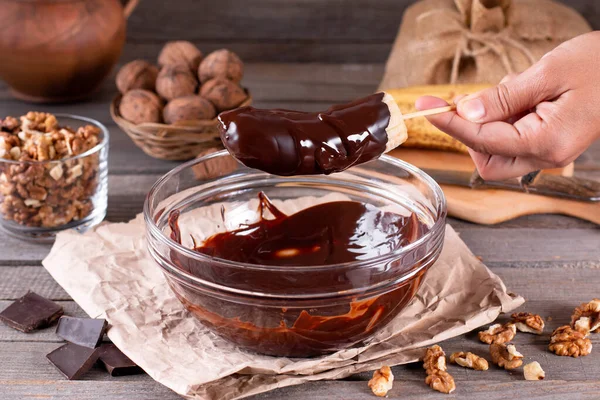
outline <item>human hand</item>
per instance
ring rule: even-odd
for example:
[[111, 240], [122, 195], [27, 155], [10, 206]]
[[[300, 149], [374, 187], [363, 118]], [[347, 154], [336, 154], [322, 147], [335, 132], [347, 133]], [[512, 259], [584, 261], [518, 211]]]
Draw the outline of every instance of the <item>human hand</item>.
[[[455, 99], [457, 111], [427, 117], [433, 125], [466, 144], [480, 174], [485, 180], [501, 180], [524, 175], [535, 170], [565, 166], [573, 161], [600, 137], [600, 30], [576, 38], [564, 43], [544, 56], [541, 60], [519, 75], [505, 78], [499, 85], [474, 94]], [[445, 101], [430, 96], [417, 99], [416, 108], [422, 110], [448, 105]]]

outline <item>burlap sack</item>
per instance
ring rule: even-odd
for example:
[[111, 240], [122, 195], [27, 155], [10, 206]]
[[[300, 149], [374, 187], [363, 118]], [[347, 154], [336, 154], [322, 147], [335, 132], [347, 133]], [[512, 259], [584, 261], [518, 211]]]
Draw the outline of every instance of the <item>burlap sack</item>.
[[577, 12], [566, 6], [551, 0], [422, 0], [408, 8], [404, 15], [400, 29], [387, 62], [385, 74], [379, 89], [387, 89], [426, 84], [471, 83], [496, 83], [506, 75], [523, 71], [560, 43], [591, 30], [590, 26]]

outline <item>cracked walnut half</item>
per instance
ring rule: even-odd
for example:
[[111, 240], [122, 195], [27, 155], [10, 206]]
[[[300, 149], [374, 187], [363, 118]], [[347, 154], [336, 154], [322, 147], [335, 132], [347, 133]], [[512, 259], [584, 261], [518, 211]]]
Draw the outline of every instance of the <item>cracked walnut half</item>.
[[433, 389], [440, 392], [448, 394], [453, 392], [456, 388], [456, 387], [453, 377], [445, 370], [447, 369], [446, 362], [445, 353], [439, 345], [434, 345], [427, 349], [423, 361], [423, 366], [426, 371], [427, 375], [425, 382], [427, 384]]
[[517, 368], [521, 366], [523, 362], [523, 355], [517, 351], [514, 344], [498, 343], [492, 343], [490, 346], [490, 354], [493, 362], [500, 367], [502, 367], [507, 370], [513, 369]]
[[560, 356], [570, 356], [576, 358], [580, 356], [585, 356], [591, 353], [592, 348], [592, 344], [589, 338], [587, 338], [585, 334], [573, 329], [570, 326], [566, 325], [558, 328], [552, 333], [551, 340], [549, 347], [549, 350]]
[[382, 366], [379, 370], [375, 370], [372, 378], [368, 383], [369, 387], [376, 396], [380, 397], [384, 397], [387, 395], [388, 391], [392, 389], [393, 385], [394, 376], [389, 366]]
[[482, 371], [488, 370], [489, 366], [487, 360], [473, 353], [469, 352], [456, 352], [450, 355], [450, 362], [464, 367]]
[[479, 339], [484, 343], [488, 344], [495, 343], [506, 343], [511, 341], [515, 337], [516, 333], [516, 328], [515, 324], [511, 323], [507, 323], [503, 325], [497, 324], [491, 325], [488, 329], [484, 331], [480, 331], [478, 334]]
[[587, 336], [590, 332], [596, 333], [600, 333], [600, 299], [595, 298], [588, 303], [583, 303], [575, 309], [571, 319], [571, 327]]
[[543, 319], [539, 315], [525, 312], [521, 312], [519, 313], [512, 313], [512, 318], [517, 330], [521, 332], [537, 334], [539, 335], [543, 333], [543, 331], [545, 324]]

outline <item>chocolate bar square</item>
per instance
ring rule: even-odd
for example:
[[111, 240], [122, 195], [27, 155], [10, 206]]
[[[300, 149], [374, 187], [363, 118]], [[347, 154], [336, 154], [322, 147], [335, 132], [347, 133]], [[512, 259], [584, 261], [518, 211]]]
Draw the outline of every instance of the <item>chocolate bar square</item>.
[[59, 305], [33, 292], [29, 292], [24, 296], [17, 300], [0, 313], [0, 321], [13, 328], [26, 333], [51, 325], [56, 320], [63, 314], [63, 308]]
[[79, 378], [88, 371], [90, 370], [97, 360], [99, 355], [98, 349], [93, 349], [88, 347], [76, 345], [72, 343], [68, 343], [46, 355], [47, 359], [69, 380], [74, 380]]
[[106, 369], [111, 376], [119, 376], [143, 373], [143, 370], [118, 349], [113, 343], [103, 343], [99, 349], [99, 362], [104, 365]]
[[62, 316], [59, 320], [56, 331], [57, 335], [67, 341], [72, 343], [91, 348], [95, 348], [99, 346], [102, 340], [107, 327], [107, 321], [103, 319], [79, 318], [66, 316]]

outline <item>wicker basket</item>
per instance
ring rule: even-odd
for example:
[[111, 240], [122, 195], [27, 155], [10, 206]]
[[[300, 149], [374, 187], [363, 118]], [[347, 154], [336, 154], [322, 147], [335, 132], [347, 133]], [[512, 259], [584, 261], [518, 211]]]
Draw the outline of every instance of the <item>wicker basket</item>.
[[[118, 95], [111, 104], [110, 111], [113, 120], [133, 141], [139, 147], [147, 154], [155, 158], [166, 160], [188, 160], [194, 158], [206, 148], [222, 146], [219, 136], [217, 119], [192, 121], [170, 125], [158, 123], [145, 123], [137, 125], [123, 118], [119, 113], [119, 106], [122, 96]], [[247, 98], [239, 107], [250, 105], [252, 100], [249, 93]]]

